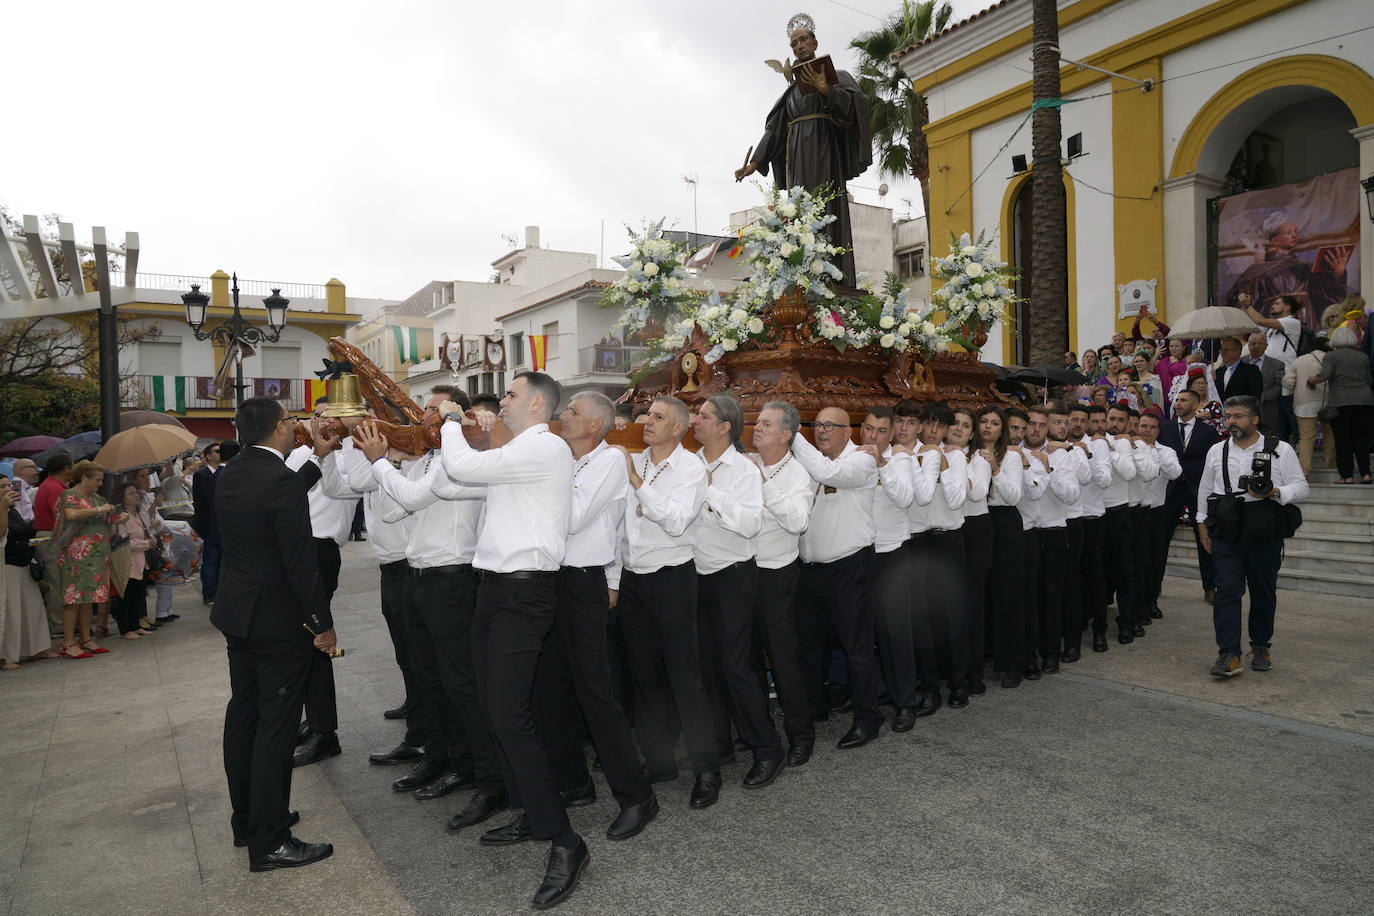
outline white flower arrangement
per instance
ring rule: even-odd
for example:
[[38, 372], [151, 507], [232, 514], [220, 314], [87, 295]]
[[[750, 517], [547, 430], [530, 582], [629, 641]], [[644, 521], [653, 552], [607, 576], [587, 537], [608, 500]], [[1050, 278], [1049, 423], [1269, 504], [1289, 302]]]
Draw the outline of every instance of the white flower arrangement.
[[[1006, 263], [997, 258], [992, 249], [995, 238], [988, 238], [981, 231], [975, 241], [967, 232], [956, 239], [951, 232], [949, 257], [933, 259], [933, 279], [945, 282], [932, 293], [929, 312], [942, 311], [946, 314], [941, 334], [946, 341], [957, 343], [969, 350], [976, 349], [972, 339], [980, 326], [985, 331], [1000, 321], [1009, 320], [1010, 308], [1017, 298], [1013, 290], [1013, 275]], [[928, 314], [919, 319], [920, 331], [929, 319]]]
[[707, 287], [709, 291], [706, 304], [694, 314], [693, 319], [713, 345], [705, 355], [706, 362], [715, 363], [726, 353], [735, 351], [743, 344], [767, 339], [766, 325], [760, 315], [741, 306], [722, 299], [718, 291], [708, 282]]
[[760, 312], [794, 286], [803, 290], [811, 301], [835, 298], [828, 281], [843, 279], [843, 274], [833, 259], [844, 251], [831, 243], [822, 230], [836, 218], [826, 212], [826, 203], [835, 195], [829, 188], [813, 193], [801, 187], [790, 188], [785, 198], [775, 186], [763, 187], [765, 205], [753, 209], [758, 221], [742, 230], [741, 240], [748, 251], [753, 270], [750, 276], [736, 291], [737, 301], [748, 310]]
[[662, 346], [672, 350], [669, 339], [682, 320], [690, 313], [694, 295], [688, 284], [685, 269], [685, 246], [663, 238], [663, 219], [647, 223], [639, 234], [627, 226], [632, 242], [629, 267], [604, 293], [600, 303], [602, 307], [623, 309], [622, 313], [611, 329], [611, 333], [620, 336], [627, 332], [642, 331], [650, 320], [657, 321], [665, 328]]

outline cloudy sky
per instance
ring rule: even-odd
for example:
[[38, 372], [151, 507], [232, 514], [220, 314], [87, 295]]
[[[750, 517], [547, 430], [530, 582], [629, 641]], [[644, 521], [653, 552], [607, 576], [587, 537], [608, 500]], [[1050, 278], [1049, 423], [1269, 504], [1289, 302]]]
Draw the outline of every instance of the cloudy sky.
[[[599, 252], [604, 219], [607, 257], [626, 248], [625, 224], [662, 216], [693, 229], [693, 194], [682, 175], [697, 175], [697, 219], [701, 232], [724, 231], [729, 213], [757, 202], [757, 190], [732, 178], [783, 81], [761, 61], [788, 56], [784, 24], [801, 7], [816, 18], [821, 48], [849, 68], [848, 40], [898, 8], [895, 0], [706, 0], [674, 5], [630, 0], [536, 0], [495, 4], [433, 0], [196, 3], [141, 0], [119, 5], [70, 0], [57, 9], [48, 3], [5, 3], [10, 103], [42, 103], [0, 155], [0, 201], [17, 213], [61, 213], [87, 239], [92, 225], [141, 233], [141, 272], [202, 275], [221, 268], [254, 279], [318, 283], [336, 275], [354, 296], [403, 298], [431, 279], [481, 280], [528, 223], [540, 225], [544, 247]], [[885, 203], [902, 215], [920, 210], [919, 189], [912, 183], [893, 182]], [[871, 172], [849, 186], [858, 200], [876, 203], [879, 178]], [[980, 0], [954, 0], [956, 21], [985, 6]]]

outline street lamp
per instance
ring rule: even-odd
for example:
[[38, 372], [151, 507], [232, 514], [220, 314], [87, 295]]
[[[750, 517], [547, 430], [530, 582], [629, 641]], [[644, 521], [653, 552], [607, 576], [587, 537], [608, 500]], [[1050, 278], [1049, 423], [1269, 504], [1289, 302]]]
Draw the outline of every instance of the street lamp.
[[[286, 316], [289, 300], [281, 296], [279, 288], [272, 288], [272, 295], [263, 300], [268, 316], [269, 330], [248, 324], [241, 315], [236, 272], [232, 278], [232, 295], [233, 311], [228, 320], [208, 330], [202, 330], [205, 323], [209, 298], [200, 289], [198, 284], [192, 284], [190, 292], [182, 295], [187, 323], [197, 340], [210, 340], [227, 349], [238, 348], [243, 344], [256, 345], [278, 341], [286, 323]], [[236, 375], [235, 387], [237, 406], [243, 406], [245, 386], [242, 373], [242, 351], [235, 353]]]
[[1371, 222], [1374, 222], [1374, 174], [1360, 181], [1366, 196], [1367, 209]]

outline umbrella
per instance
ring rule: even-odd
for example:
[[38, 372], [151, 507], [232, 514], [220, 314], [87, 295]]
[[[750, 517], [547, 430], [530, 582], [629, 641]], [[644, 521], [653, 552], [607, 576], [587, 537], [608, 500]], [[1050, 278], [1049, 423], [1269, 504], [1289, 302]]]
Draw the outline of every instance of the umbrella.
[[149, 410], [132, 410], [121, 413], [119, 418], [120, 432], [140, 426], [157, 424], [166, 425], [185, 429], [184, 424], [174, 417], [166, 413]]
[[996, 373], [999, 380], [1008, 378], [1015, 373], [1024, 369], [1024, 367], [1013, 364], [1005, 366], [999, 365], [991, 362], [983, 361], [980, 364]]
[[1043, 365], [1025, 369], [1013, 373], [1008, 377], [1013, 380], [1033, 384], [1074, 386], [1085, 384], [1089, 381], [1086, 376], [1079, 372], [1062, 366]]
[[102, 433], [98, 431], [88, 431], [71, 437], [32, 457], [36, 464], [42, 467], [48, 459], [59, 453], [67, 453], [73, 461], [77, 461], [90, 458], [99, 450], [102, 440]]
[[112, 471], [119, 472], [145, 467], [156, 467], [175, 457], [191, 452], [196, 446], [196, 436], [185, 429], [159, 424], [150, 424], [131, 429], [114, 435], [95, 457], [96, 462], [104, 465]]
[[32, 456], [60, 444], [62, 440], [57, 437], [45, 435], [33, 435], [13, 439], [0, 447], [0, 457], [11, 458], [24, 458]]
[[1187, 313], [1176, 319], [1169, 335], [1169, 339], [1192, 339], [1237, 337], [1246, 336], [1259, 329], [1256, 324], [1244, 310], [1222, 306], [1209, 306]]

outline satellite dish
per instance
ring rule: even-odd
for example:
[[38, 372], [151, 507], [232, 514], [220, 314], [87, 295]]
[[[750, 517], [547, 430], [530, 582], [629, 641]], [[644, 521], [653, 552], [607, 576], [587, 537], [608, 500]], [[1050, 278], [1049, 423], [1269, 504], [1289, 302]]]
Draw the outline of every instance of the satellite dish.
[[878, 189], [878, 193], [880, 197], [885, 197], [889, 191], [889, 187], [887, 183], [880, 183]]

